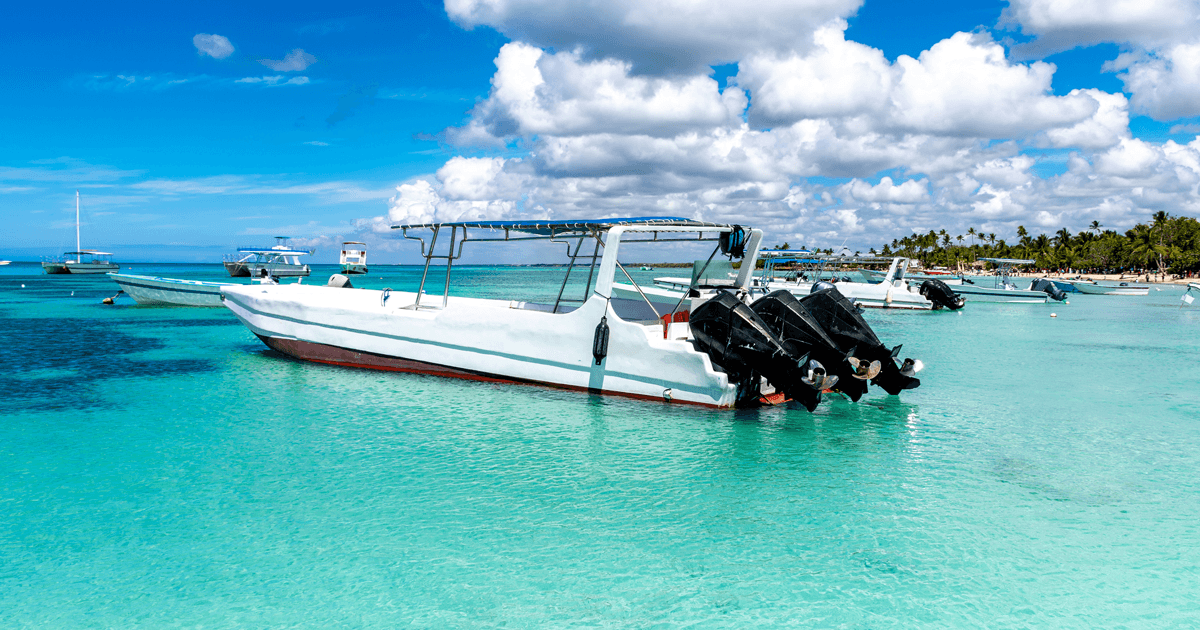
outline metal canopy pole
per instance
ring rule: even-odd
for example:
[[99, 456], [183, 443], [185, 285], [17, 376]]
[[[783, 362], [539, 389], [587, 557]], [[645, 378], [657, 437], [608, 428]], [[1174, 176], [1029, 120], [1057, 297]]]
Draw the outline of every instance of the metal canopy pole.
[[414, 309], [419, 309], [421, 298], [425, 284], [431, 261], [432, 260], [440, 226], [433, 227], [433, 234], [431, 238], [431, 242], [428, 254], [426, 256], [426, 262], [414, 304]]
[[559, 292], [558, 292], [552, 313], [557, 313], [564, 292], [567, 285], [583, 242], [584, 236], [580, 236], [575, 249], [574, 253], [571, 253], [569, 244], [567, 245], [568, 249], [569, 263]]
[[[457, 226], [452, 226], [452, 231], [447, 256], [447, 260], [442, 307], [445, 308], [448, 303], [448, 295], [451, 273], [451, 269], [454, 258], [454, 246], [456, 238]], [[464, 227], [464, 237], [467, 235]]]

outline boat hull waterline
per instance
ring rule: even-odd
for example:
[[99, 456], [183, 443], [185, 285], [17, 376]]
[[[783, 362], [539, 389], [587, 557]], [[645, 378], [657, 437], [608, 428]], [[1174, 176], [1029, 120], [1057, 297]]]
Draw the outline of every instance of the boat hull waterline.
[[[573, 312], [555, 314], [513, 307], [522, 303], [450, 296], [446, 309], [411, 309], [416, 294], [393, 292], [387, 297], [380, 291], [297, 285], [261, 286], [224, 286], [225, 305], [269, 346], [290, 356], [317, 362], [499, 382], [536, 384], [638, 398], [725, 408], [735, 406], [736, 386], [688, 341], [662, 338], [662, 327], [624, 321], [610, 309], [607, 300], [595, 295]], [[593, 359], [593, 332], [603, 316], [610, 328], [607, 355], [600, 363]], [[330, 291], [342, 292], [332, 301]]]

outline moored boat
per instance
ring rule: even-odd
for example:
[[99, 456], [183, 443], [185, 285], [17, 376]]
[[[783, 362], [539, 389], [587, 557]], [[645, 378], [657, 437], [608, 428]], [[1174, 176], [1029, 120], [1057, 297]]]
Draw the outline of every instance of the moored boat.
[[1033, 264], [1035, 260], [1025, 259], [980, 258], [979, 260], [997, 265], [997, 275], [994, 280], [994, 286], [983, 286], [981, 282], [988, 282], [986, 278], [964, 278], [963, 285], [954, 287], [954, 291], [972, 301], [1010, 303], [1046, 303], [1052, 298], [1059, 301], [1065, 300], [1065, 294], [1051, 283], [1047, 281], [1050, 291], [1034, 288], [1034, 282], [1026, 289], [1020, 289], [1009, 279], [1014, 266], [1028, 264]]
[[368, 273], [365, 243], [352, 241], [343, 242], [340, 257], [341, 272], [344, 274], [364, 274]]
[[289, 237], [276, 236], [276, 245], [270, 248], [239, 248], [236, 255], [225, 257], [224, 266], [231, 277], [304, 277], [310, 275], [311, 271], [310, 267], [300, 261], [300, 256], [312, 255], [314, 250], [297, 250], [287, 244]]
[[[781, 303], [769, 325], [740, 299], [749, 287], [762, 231], [671, 217], [589, 221], [465, 222], [395, 226], [407, 239], [420, 241], [426, 264], [420, 283], [413, 292], [296, 285], [223, 287], [224, 304], [269, 347], [299, 359], [346, 366], [431, 374], [492, 382], [538, 384], [668, 402], [682, 402], [721, 408], [794, 399], [811, 408], [837, 380], [832, 375], [849, 373], [855, 400], [869, 381], [892, 393], [920, 385], [913, 375], [921, 365], [915, 361], [895, 362], [899, 349], [886, 350], [862, 320], [854, 320], [853, 307], [833, 291], [812, 300], [814, 326], [848, 333], [825, 345], [802, 321], [804, 309]], [[617, 258], [623, 243], [717, 241], [717, 251], [743, 262], [734, 284], [742, 291], [721, 291], [693, 310], [657, 312], [648, 301], [623, 300], [612, 293], [615, 274], [629, 275]], [[566, 275], [554, 301], [538, 303], [505, 299], [469, 298], [450, 294], [451, 270], [471, 230], [504, 231], [504, 237], [477, 239], [512, 242], [553, 240], [572, 243]], [[446, 262], [443, 294], [435, 297], [424, 292], [432, 260]], [[825, 366], [812, 357], [818, 354], [838, 364]], [[428, 230], [429, 240], [409, 234]], [[570, 297], [582, 281], [582, 295]]]
[[1075, 288], [1078, 292], [1086, 294], [1108, 295], [1144, 296], [1148, 295], [1150, 287], [1145, 285], [1132, 285], [1128, 283], [1122, 282], [1116, 285], [1106, 284], [1088, 280], [1063, 280], [1062, 282], [1069, 284]]
[[76, 195], [76, 251], [66, 252], [62, 258], [42, 262], [43, 271], [47, 274], [102, 274], [119, 270], [119, 264], [110, 261], [113, 254], [94, 250], [82, 250], [80, 244], [80, 197], [78, 189]]

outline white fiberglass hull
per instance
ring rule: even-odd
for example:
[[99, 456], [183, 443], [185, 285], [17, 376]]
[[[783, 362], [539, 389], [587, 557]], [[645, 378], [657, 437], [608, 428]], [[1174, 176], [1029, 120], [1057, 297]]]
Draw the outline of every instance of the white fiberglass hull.
[[[714, 370], [708, 356], [695, 350], [690, 342], [675, 338], [688, 333], [684, 324], [671, 324], [671, 340], [663, 339], [663, 325], [628, 322], [615, 315], [606, 300], [595, 295], [573, 312], [556, 314], [530, 309], [520, 302], [449, 297], [446, 307], [413, 309], [415, 294], [366, 290], [289, 284], [283, 285], [223, 287], [224, 304], [270, 347], [300, 359], [347, 366], [434, 374], [475, 380], [539, 384], [669, 402], [685, 402], [715, 407], [733, 407], [737, 390], [724, 373]], [[609, 338], [606, 357], [598, 364], [593, 357], [594, 333], [603, 316], [608, 318]]]
[[218, 307], [222, 306], [221, 295], [221, 288], [225, 286], [237, 286], [231, 284], [125, 274], [110, 273], [109, 277], [140, 305], [160, 305]]
[[1080, 292], [1085, 294], [1112, 295], [1146, 296], [1149, 292], [1149, 286], [1131, 285], [1122, 286], [1108, 285], [1103, 285], [1092, 282], [1068, 281], [1071, 284]]

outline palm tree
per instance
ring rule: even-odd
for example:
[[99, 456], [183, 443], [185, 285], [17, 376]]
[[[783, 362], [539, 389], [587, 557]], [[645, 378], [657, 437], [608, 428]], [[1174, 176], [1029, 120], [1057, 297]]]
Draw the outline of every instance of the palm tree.
[[1059, 246], [1065, 245], [1069, 245], [1071, 241], [1071, 233], [1068, 229], [1064, 227], [1057, 232], [1055, 240]]
[[1089, 230], [1094, 231], [1098, 234], [1100, 233], [1102, 225], [1097, 220], [1093, 220], [1090, 226], [1089, 225]]

